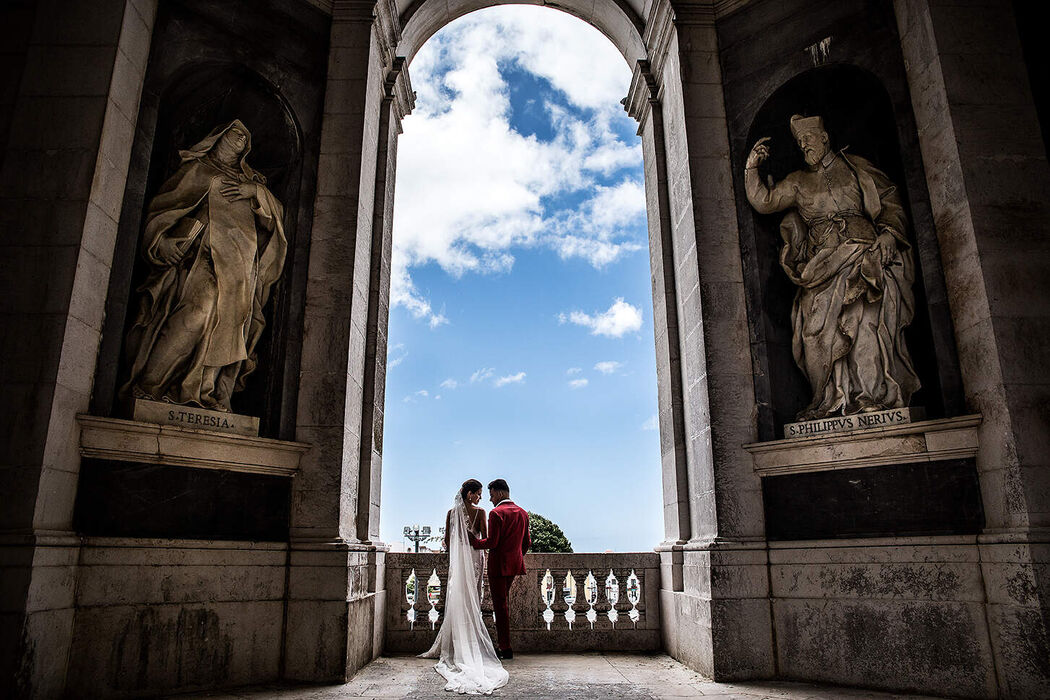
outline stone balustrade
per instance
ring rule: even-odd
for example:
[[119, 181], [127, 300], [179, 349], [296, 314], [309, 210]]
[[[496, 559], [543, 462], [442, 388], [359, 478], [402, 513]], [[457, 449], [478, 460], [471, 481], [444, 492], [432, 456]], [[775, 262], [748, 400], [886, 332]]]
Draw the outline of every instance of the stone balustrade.
[[[567, 554], [526, 554], [526, 574], [515, 580], [509, 600], [512, 643], [515, 651], [652, 651], [661, 649], [659, 602], [660, 574], [658, 553]], [[432, 643], [443, 620], [448, 554], [391, 553], [386, 556], [385, 574], [386, 606], [385, 653], [422, 653]], [[492, 602], [487, 582], [481, 611], [494, 640], [495, 630]]]

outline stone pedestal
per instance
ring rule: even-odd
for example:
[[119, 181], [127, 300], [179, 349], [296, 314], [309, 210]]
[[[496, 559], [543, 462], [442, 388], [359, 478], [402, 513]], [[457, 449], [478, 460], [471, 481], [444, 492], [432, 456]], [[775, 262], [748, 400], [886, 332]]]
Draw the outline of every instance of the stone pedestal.
[[82, 414], [77, 417], [80, 428], [80, 452], [83, 457], [208, 469], [215, 469], [292, 477], [298, 470], [300, 459], [312, 446], [304, 443], [225, 434], [208, 431], [86, 415]]
[[250, 436], [258, 436], [260, 422], [258, 417], [218, 411], [191, 406], [186, 406], [141, 399], [134, 399], [131, 405], [131, 415], [134, 420], [162, 425], [170, 425], [193, 430], [204, 430]]
[[977, 433], [982, 419], [979, 414], [951, 418], [863, 428], [810, 437], [800, 437], [744, 445], [754, 458], [754, 470], [762, 477], [798, 473], [970, 458], [976, 454], [978, 446]]
[[860, 430], [868, 430], [881, 427], [910, 423], [925, 418], [925, 409], [919, 407], [894, 409], [844, 416], [836, 416], [820, 419], [785, 424], [783, 433], [786, 439]]

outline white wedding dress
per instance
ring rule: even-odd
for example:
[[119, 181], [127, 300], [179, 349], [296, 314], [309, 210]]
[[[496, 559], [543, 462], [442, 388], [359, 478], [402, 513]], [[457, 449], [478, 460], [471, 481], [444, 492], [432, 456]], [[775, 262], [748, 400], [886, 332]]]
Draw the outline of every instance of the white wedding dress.
[[448, 681], [444, 689], [463, 694], [487, 694], [507, 684], [509, 676], [497, 656], [488, 631], [482, 619], [480, 600], [482, 588], [483, 558], [469, 543], [466, 512], [461, 494], [457, 493], [449, 523], [449, 569], [443, 620], [434, 644], [421, 658], [438, 658], [435, 669]]

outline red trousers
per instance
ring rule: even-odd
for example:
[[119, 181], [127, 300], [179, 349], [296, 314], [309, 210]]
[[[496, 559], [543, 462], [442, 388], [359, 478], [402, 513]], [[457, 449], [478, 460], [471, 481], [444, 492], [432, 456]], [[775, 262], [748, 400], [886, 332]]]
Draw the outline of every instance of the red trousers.
[[508, 597], [511, 586], [515, 577], [498, 575], [489, 572], [489, 581], [496, 621], [498, 644], [500, 651], [511, 650], [510, 637], [509, 612]]

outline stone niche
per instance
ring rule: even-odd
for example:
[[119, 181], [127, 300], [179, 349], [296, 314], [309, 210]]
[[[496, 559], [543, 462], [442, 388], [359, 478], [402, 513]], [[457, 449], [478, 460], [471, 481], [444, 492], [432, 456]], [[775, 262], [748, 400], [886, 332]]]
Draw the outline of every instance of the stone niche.
[[778, 180], [804, 165], [789, 128], [791, 114], [822, 115], [833, 147], [869, 159], [897, 185], [909, 220], [908, 240], [912, 243], [916, 268], [914, 317], [904, 336], [923, 387], [912, 397], [911, 406], [923, 407], [931, 419], [965, 413], [962, 389], [937, 242], [892, 5], [857, 2], [796, 2], [756, 2], [718, 24], [747, 300], [758, 411], [758, 440], [781, 439], [784, 425], [793, 422], [810, 397], [809, 385], [791, 355], [791, 311], [796, 288], [780, 268], [780, 215], [760, 215], [753, 210], [743, 195], [744, 164], [752, 144], [764, 135], [772, 137], [770, 158], [760, 172]]
[[[913, 533], [975, 533], [984, 524], [973, 459], [980, 416], [966, 417], [952, 325], [947, 306], [944, 280], [892, 7], [847, 0], [843, 2], [756, 2], [719, 25], [744, 268], [758, 413], [758, 442], [748, 446], [763, 482], [767, 535], [773, 539], [811, 539]], [[781, 214], [763, 215], [752, 209], [743, 193], [744, 164], [752, 145], [762, 137], [771, 136], [770, 155], [758, 172], [776, 181], [806, 166], [789, 127], [792, 114], [822, 116], [832, 149], [867, 158], [896, 185], [908, 218], [907, 236], [915, 262], [914, 316], [903, 335], [922, 386], [912, 397], [904, 424], [870, 426], [854, 417], [828, 434], [812, 434], [795, 418], [810, 400], [811, 389], [792, 354], [792, 306], [797, 288], [779, 266]], [[914, 489], [924, 489], [930, 501], [922, 519], [908, 519], [899, 507]], [[814, 512], [802, 528], [797, 521], [799, 503], [813, 504]]]
[[[771, 156], [761, 171], [778, 181], [790, 172], [805, 167], [788, 125], [792, 114], [822, 115], [834, 150], [846, 149], [846, 153], [862, 156], [884, 171], [897, 186], [909, 217], [908, 237], [916, 265], [914, 318], [904, 333], [907, 346], [923, 386], [913, 395], [911, 405], [925, 408], [930, 416], [941, 417], [957, 397], [950, 395], [958, 389], [957, 372], [952, 372], [954, 356], [944, 369], [939, 364], [923, 275], [922, 250], [918, 244], [916, 223], [910, 204], [898, 142], [896, 120], [888, 94], [877, 77], [863, 69], [848, 65], [829, 65], [810, 69], [781, 86], [757, 112], [745, 142], [751, 144], [764, 136], [772, 136]], [[793, 359], [791, 316], [796, 287], [781, 270], [778, 257], [781, 241], [779, 230], [782, 214], [762, 215], [750, 210], [745, 217], [751, 223], [752, 245], [747, 249], [748, 268], [755, 271], [749, 292], [755, 331], [761, 342], [754, 347], [754, 364], [764, 366], [767, 373], [756, 373], [768, 400], [768, 414], [762, 417], [762, 438], [779, 438], [785, 425], [791, 423], [810, 398], [810, 386]]]
[[[307, 445], [294, 443], [299, 359], [306, 280], [306, 262], [316, 185], [330, 18], [312, 6], [295, 0], [275, 0], [263, 6], [249, 0], [216, 3], [205, 0], [171, 0], [161, 4], [155, 24], [121, 214], [90, 416], [81, 416], [81, 452], [85, 459], [76, 506], [75, 526], [84, 535], [285, 540], [288, 536], [290, 480]], [[283, 224], [288, 246], [282, 273], [264, 309], [266, 327], [255, 349], [259, 365], [231, 400], [238, 430], [209, 429], [208, 423], [165, 425], [132, 408], [134, 403], [117, 394], [128, 375], [125, 340], [138, 306], [137, 290], [147, 273], [140, 249], [147, 205], [179, 165], [179, 152], [233, 119], [240, 119], [251, 132], [252, 147], [247, 162], [267, 179], [266, 186], [284, 206]], [[216, 418], [207, 411], [191, 411], [196, 418]], [[153, 408], [181, 408], [156, 403]]]
[[289, 244], [282, 275], [264, 309], [267, 324], [256, 348], [258, 365], [244, 389], [233, 396], [233, 412], [260, 418], [260, 436], [281, 439], [294, 438], [298, 367], [305, 293], [305, 263], [315, 186], [328, 38], [327, 19], [322, 13], [293, 1], [270, 3], [264, 12], [247, 0], [213, 4], [202, 0], [175, 0], [162, 4], [158, 15], [132, 155], [107, 303], [107, 315], [92, 406], [94, 415], [130, 417], [117, 393], [127, 376], [125, 337], [135, 315], [138, 288], [146, 273], [139, 248], [146, 206], [179, 164], [178, 150], [192, 146], [215, 127], [240, 118], [253, 135], [249, 164], [267, 178], [267, 186], [284, 206], [284, 229]]

